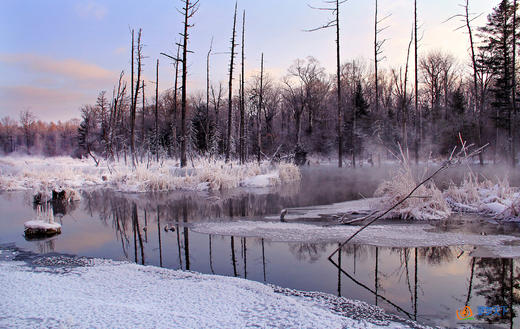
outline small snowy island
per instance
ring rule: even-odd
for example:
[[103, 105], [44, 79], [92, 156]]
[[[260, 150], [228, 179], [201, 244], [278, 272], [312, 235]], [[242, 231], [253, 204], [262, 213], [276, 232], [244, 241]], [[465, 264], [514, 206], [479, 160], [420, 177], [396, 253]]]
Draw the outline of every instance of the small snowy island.
[[61, 225], [58, 223], [41, 220], [32, 220], [24, 223], [25, 231], [25, 237], [42, 237], [55, 235], [61, 233]]

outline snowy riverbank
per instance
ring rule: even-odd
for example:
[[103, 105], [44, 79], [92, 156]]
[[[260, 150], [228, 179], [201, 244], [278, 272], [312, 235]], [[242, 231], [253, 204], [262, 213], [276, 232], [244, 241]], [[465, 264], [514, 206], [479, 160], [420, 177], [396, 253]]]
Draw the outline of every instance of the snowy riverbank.
[[10, 191], [28, 189], [44, 190], [48, 192], [55, 188], [72, 188], [79, 189], [97, 186], [113, 188], [118, 191], [127, 192], [148, 192], [182, 190], [218, 190], [242, 187], [266, 187], [288, 182], [300, 180], [300, 171], [296, 166], [286, 163], [281, 163], [274, 165], [267, 163], [250, 163], [243, 165], [233, 162], [226, 163], [220, 160], [194, 159], [187, 168], [179, 168], [177, 161], [167, 160], [162, 162], [140, 163], [136, 168], [132, 168], [131, 164], [122, 162], [102, 162], [97, 167], [92, 159], [75, 159], [68, 157], [57, 157], [47, 158], [23, 156], [19, 157], [10, 157], [0, 157], [0, 190]]
[[245, 328], [249, 327], [276, 328], [364, 328], [368, 329], [387, 328], [425, 328], [418, 325], [387, 314], [379, 308], [365, 303], [318, 293], [303, 293], [266, 285], [248, 280], [164, 269], [160, 268], [106, 260], [78, 258], [58, 255], [50, 256], [21, 255], [19, 251], [0, 249], [0, 317], [0, 327], [35, 328], [73, 327], [78, 328], [129, 328], [133, 327], [148, 328]]

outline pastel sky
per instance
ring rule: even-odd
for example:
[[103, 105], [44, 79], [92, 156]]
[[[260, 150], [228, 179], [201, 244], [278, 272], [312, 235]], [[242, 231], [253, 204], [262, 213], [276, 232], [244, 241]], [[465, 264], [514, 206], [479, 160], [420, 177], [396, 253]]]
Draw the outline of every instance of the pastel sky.
[[[94, 103], [98, 92], [106, 89], [110, 95], [122, 69], [129, 75], [131, 29], [143, 28], [145, 63], [144, 72], [150, 96], [155, 75], [155, 60], [160, 59], [160, 91], [173, 87], [173, 65], [167, 58], [160, 56], [160, 52], [174, 53], [182, 26], [182, 18], [176, 9], [182, 7], [181, 0], [116, 1], [111, 0], [1, 0], [0, 8], [0, 117], [9, 116], [18, 119], [19, 111], [27, 109], [35, 113], [38, 119], [45, 121], [66, 120], [79, 117], [80, 105]], [[309, 33], [303, 30], [319, 26], [329, 19], [328, 13], [311, 9], [308, 5], [321, 6], [322, 0], [242, 0], [238, 2], [240, 27], [242, 10], [246, 10], [246, 75], [258, 73], [261, 53], [264, 52], [266, 67], [272, 76], [280, 78], [295, 59], [314, 55], [331, 74], [335, 66], [335, 35], [332, 29]], [[206, 54], [213, 37], [212, 84], [226, 83], [228, 63], [229, 42], [231, 33], [234, 0], [200, 0], [200, 7], [193, 19], [194, 26], [190, 31], [190, 49], [195, 52], [189, 56], [189, 93], [201, 92], [205, 87]], [[453, 31], [460, 23], [456, 21], [443, 23], [448, 17], [461, 12], [460, 0], [418, 0], [422, 38], [419, 52], [426, 53], [432, 49], [439, 49], [453, 53], [462, 62], [467, 60], [468, 40], [464, 31]], [[370, 66], [372, 57], [374, 0], [351, 0], [341, 6], [341, 41], [343, 61], [364, 57]], [[404, 64], [407, 46], [412, 26], [413, 0], [379, 0], [380, 16], [392, 15], [384, 23], [389, 26], [382, 35], [387, 41], [384, 48], [386, 59], [382, 67], [395, 67]], [[473, 24], [484, 25], [486, 16], [499, 0], [470, 0], [472, 12], [485, 14]]]

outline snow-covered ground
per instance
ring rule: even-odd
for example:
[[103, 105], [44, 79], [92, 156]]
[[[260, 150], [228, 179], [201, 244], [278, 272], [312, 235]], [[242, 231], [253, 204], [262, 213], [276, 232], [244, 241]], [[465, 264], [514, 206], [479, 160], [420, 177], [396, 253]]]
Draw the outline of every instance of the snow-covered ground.
[[280, 288], [242, 279], [193, 273], [98, 259], [88, 259], [57, 255], [51, 256], [19, 256], [15, 261], [18, 251], [0, 249], [0, 327], [35, 328], [232, 328], [362, 328], [370, 329], [385, 328], [426, 328], [412, 322], [403, 320], [393, 315], [389, 315], [379, 308], [365, 303], [318, 293], [306, 293]]
[[102, 161], [97, 168], [92, 159], [75, 159], [68, 157], [9, 157], [0, 157], [0, 190], [10, 190], [32, 189], [48, 191], [55, 188], [74, 188], [78, 189], [95, 186], [108, 187], [125, 192], [139, 192], [185, 190], [217, 190], [234, 188], [242, 186], [247, 187], [267, 187], [287, 182], [300, 180], [300, 171], [296, 166], [286, 163], [280, 163], [275, 165], [251, 163], [244, 165], [234, 162], [226, 163], [220, 160], [196, 159], [190, 162], [188, 167], [180, 169], [177, 161], [171, 160], [161, 162], [139, 163], [135, 169], [130, 163], [118, 162], [108, 162]]

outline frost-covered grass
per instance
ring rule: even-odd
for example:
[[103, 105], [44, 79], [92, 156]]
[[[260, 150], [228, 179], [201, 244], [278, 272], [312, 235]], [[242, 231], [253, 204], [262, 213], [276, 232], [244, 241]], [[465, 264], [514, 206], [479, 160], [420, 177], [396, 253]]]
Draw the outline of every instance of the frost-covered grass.
[[[409, 164], [408, 156], [401, 149], [400, 165], [390, 179], [383, 182], [377, 189], [373, 196], [381, 198], [381, 202], [372, 208], [377, 211], [384, 212], [396, 205], [394, 209], [387, 213], [383, 218], [393, 218], [423, 220], [447, 219], [454, 212], [469, 212], [476, 213], [500, 220], [520, 220], [520, 196], [519, 189], [510, 186], [507, 178], [499, 179], [495, 182], [483, 177], [474, 174], [469, 166], [462, 182], [458, 185], [452, 183], [443, 193], [437, 186], [432, 178], [421, 185], [418, 185], [426, 179], [426, 172], [420, 177], [414, 174]], [[462, 151], [466, 156], [467, 150], [461, 137]], [[407, 198], [408, 194], [415, 189], [414, 193]], [[439, 168], [439, 171], [446, 167]]]
[[[437, 187], [433, 181], [429, 181], [418, 188], [413, 195], [387, 214], [386, 213], [385, 218], [394, 218], [424, 220], [431, 220], [447, 218], [451, 215], [451, 210], [450, 206], [446, 201], [442, 193]], [[418, 178], [413, 172], [407, 160], [403, 157], [402, 164], [391, 177], [392, 178], [383, 182], [377, 189], [374, 196], [381, 198], [381, 202], [377, 205], [376, 210], [383, 211], [390, 208], [406, 197], [423, 179]]]
[[[0, 261], [0, 327], [33, 328], [247, 328], [363, 328], [367, 329], [419, 327], [408, 321], [406, 325], [394, 316], [386, 316], [380, 308], [365, 303], [328, 296], [328, 300], [336, 298], [336, 303], [327, 302], [324, 297], [318, 298], [304, 294], [287, 293], [280, 288], [242, 279], [170, 270], [147, 266], [96, 259], [91, 260], [61, 256], [51, 256], [36, 259], [27, 264], [19, 261]], [[344, 315], [331, 307], [338, 302], [355, 310], [356, 318]]]
[[465, 177], [462, 183], [459, 186], [452, 184], [444, 193], [445, 198], [449, 201], [453, 208], [461, 212], [473, 212], [478, 213], [502, 220], [515, 220], [520, 219], [520, 194], [518, 188], [511, 187], [506, 179], [499, 179], [495, 182], [484, 177], [480, 177], [470, 172]]
[[99, 186], [110, 187], [123, 192], [137, 192], [187, 190], [217, 190], [230, 189], [242, 186], [251, 187], [267, 187], [300, 179], [300, 170], [292, 164], [282, 163], [272, 165], [266, 162], [259, 164], [255, 162], [241, 165], [237, 162], [225, 162], [221, 160], [200, 158], [191, 160], [187, 168], [179, 168], [179, 162], [171, 159], [160, 162], [140, 163], [134, 168], [130, 163], [118, 162], [103, 162], [97, 167], [92, 159], [74, 159], [66, 157], [56, 157], [48, 158], [28, 157], [6, 157], [0, 158], [0, 190], [9, 190], [32, 189], [48, 191], [59, 188], [83, 188], [91, 186]]
[[[417, 189], [412, 196], [386, 215], [385, 218], [394, 218], [424, 220], [446, 219], [454, 212], [476, 213], [499, 220], [509, 220], [516, 221], [520, 220], [520, 193], [518, 188], [511, 187], [506, 179], [495, 181], [469, 173], [459, 186], [453, 183], [444, 191], [440, 191], [432, 180]], [[382, 183], [375, 192], [375, 197], [380, 197], [382, 201], [375, 208], [379, 211], [384, 211], [400, 201], [417, 186], [420, 180], [415, 178], [410, 168], [403, 166], [391, 179]]]

